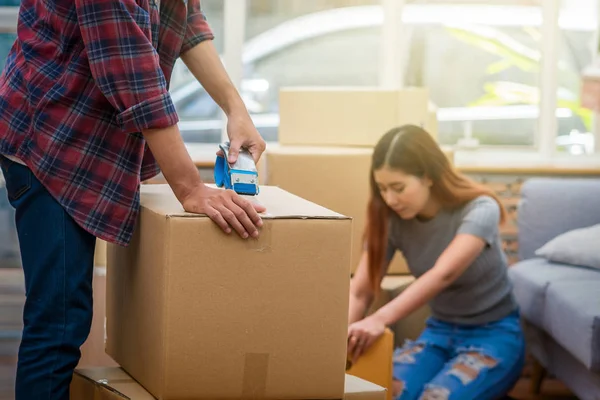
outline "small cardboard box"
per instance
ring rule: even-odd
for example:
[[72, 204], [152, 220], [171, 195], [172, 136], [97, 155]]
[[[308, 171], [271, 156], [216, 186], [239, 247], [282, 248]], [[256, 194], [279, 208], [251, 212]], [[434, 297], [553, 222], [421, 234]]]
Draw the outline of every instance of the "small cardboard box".
[[357, 360], [355, 364], [351, 364], [349, 359], [346, 373], [360, 378], [383, 387], [387, 389], [387, 399], [391, 400], [392, 388], [392, 360], [394, 348], [394, 335], [390, 329], [386, 329], [383, 335]]
[[352, 219], [274, 187], [262, 186], [260, 195], [250, 200], [265, 204], [267, 209], [260, 238], [244, 240], [233, 234], [228, 236], [206, 216], [186, 213], [167, 185], [146, 185], [141, 189], [141, 213], [132, 243], [127, 247], [109, 245], [108, 257], [107, 332], [107, 353], [137, 381], [159, 400], [193, 398], [197, 400], [254, 397], [297, 399], [338, 399], [343, 396], [346, 353]]
[[280, 89], [279, 102], [280, 123], [278, 133], [278, 140], [282, 145], [373, 146], [389, 130], [400, 125], [409, 124], [424, 126], [428, 123], [428, 90], [424, 88], [409, 88], [398, 90], [383, 89], [374, 87], [289, 87]]
[[[120, 368], [98, 368], [96, 369], [80, 369], [75, 371], [71, 385], [71, 400], [155, 400], [155, 398], [125, 372]], [[345, 375], [345, 381], [344, 400], [384, 400], [386, 397], [386, 389], [382, 387], [350, 375]]]

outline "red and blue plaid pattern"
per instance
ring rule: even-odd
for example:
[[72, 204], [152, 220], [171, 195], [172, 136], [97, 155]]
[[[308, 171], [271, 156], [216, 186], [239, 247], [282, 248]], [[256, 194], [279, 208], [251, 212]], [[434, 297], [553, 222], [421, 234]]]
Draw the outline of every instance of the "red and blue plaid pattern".
[[113, 243], [125, 245], [130, 241], [139, 209], [139, 182], [157, 174], [159, 169], [141, 134], [142, 129], [167, 127], [177, 123], [178, 117], [168, 92], [168, 85], [175, 61], [183, 53], [202, 41], [213, 39], [213, 34], [201, 10], [200, 0], [162, 0], [160, 6], [156, 0], [23, 0], [20, 8], [17, 39], [10, 52], [0, 80], [0, 154], [15, 156], [23, 160], [36, 176], [79, 225], [96, 236]]

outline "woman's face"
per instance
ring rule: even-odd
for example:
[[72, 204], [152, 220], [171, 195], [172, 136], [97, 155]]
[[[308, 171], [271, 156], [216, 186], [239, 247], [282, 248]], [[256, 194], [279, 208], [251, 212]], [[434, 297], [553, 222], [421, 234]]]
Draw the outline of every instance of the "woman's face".
[[407, 174], [402, 171], [384, 167], [374, 172], [374, 178], [382, 197], [387, 205], [399, 215], [403, 219], [411, 219], [427, 211], [431, 206], [431, 181], [427, 178], [421, 178]]

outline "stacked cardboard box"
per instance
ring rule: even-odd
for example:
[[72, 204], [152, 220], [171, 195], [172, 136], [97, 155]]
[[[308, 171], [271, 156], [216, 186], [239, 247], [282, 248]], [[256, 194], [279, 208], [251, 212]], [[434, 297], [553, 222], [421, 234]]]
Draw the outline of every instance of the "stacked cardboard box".
[[160, 400], [245, 398], [340, 399], [344, 397], [352, 219], [274, 187], [262, 186], [260, 195], [252, 199], [266, 205], [267, 211], [259, 239], [242, 240], [235, 235], [227, 237], [207, 216], [185, 213], [167, 185], [148, 185], [142, 187], [140, 216], [133, 240], [128, 247], [108, 246], [107, 353], [154, 397]]
[[[71, 400], [155, 400], [155, 398], [121, 368], [100, 368], [96, 369], [82, 369], [75, 372], [71, 386]], [[344, 400], [384, 400], [386, 397], [386, 390], [382, 387], [347, 374], [345, 378]]]
[[[279, 144], [269, 146], [258, 169], [263, 183], [280, 187], [302, 197], [353, 218], [352, 273], [356, 268], [362, 255], [362, 236], [366, 218], [366, 209], [370, 193], [369, 178], [372, 149], [382, 135], [391, 128], [406, 124], [413, 124], [423, 126], [434, 135], [438, 134], [435, 113], [428, 108], [428, 91], [419, 87], [400, 90], [389, 90], [373, 88], [310, 87], [306, 88], [285, 88], [280, 91], [280, 109]], [[391, 274], [408, 273], [404, 258], [398, 253], [389, 268]]]

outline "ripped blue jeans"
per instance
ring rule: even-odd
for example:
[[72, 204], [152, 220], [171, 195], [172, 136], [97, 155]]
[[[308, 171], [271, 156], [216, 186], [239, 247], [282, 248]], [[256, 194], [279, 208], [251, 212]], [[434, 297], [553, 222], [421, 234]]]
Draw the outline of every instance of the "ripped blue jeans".
[[394, 354], [394, 379], [400, 382], [402, 389], [396, 400], [491, 400], [502, 399], [511, 389], [519, 378], [523, 367], [525, 356], [525, 344], [519, 317], [519, 312], [515, 311], [503, 319], [482, 325], [471, 326], [448, 323], [429, 317], [425, 329], [416, 341], [407, 341], [403, 347], [396, 350]]

